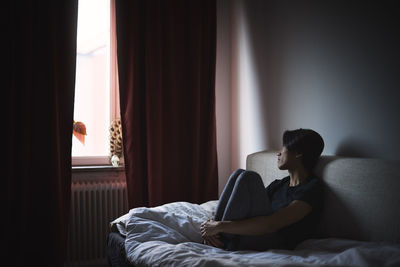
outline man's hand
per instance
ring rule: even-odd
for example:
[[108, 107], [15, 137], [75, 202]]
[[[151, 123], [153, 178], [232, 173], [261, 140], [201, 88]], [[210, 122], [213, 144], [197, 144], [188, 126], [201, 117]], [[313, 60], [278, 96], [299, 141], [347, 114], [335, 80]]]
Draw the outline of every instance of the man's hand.
[[220, 237], [218, 234], [219, 233], [218, 226], [220, 222], [212, 220], [213, 219], [209, 219], [203, 223], [202, 224], [200, 228], [202, 236], [204, 240], [204, 244], [219, 248], [222, 248], [224, 244], [221, 242]]
[[219, 235], [216, 235], [212, 236], [203, 236], [204, 242], [204, 244], [215, 247], [219, 248], [223, 248], [224, 245], [220, 239]]
[[200, 228], [201, 233], [204, 239], [204, 236], [212, 236], [217, 235], [220, 231], [219, 227], [221, 224], [221, 222], [219, 221], [215, 221], [211, 219], [206, 220], [208, 221], [203, 222]]

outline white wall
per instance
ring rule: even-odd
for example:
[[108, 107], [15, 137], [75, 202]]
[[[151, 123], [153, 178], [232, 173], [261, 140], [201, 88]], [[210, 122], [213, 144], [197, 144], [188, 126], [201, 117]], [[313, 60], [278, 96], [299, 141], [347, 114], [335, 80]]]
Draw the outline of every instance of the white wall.
[[[400, 134], [400, 108], [398, 104], [400, 81], [400, 30], [396, 26], [400, 13], [399, 8], [378, 2], [373, 5], [360, 1], [356, 2], [322, 1], [288, 1], [238, 0], [234, 1], [218, 0], [218, 34], [229, 32], [232, 37], [224, 39], [218, 36], [217, 53], [217, 116], [220, 116], [221, 110], [230, 110], [230, 156], [220, 152], [229, 150], [226, 143], [221, 146], [221, 136], [218, 136], [219, 161], [224, 170], [245, 167], [245, 159], [247, 154], [264, 149], [278, 149], [281, 144], [281, 135], [285, 129], [311, 128], [321, 133], [327, 143], [323, 154], [382, 158], [399, 160], [400, 144], [397, 139]], [[230, 69], [230, 82], [218, 84], [219, 74], [218, 69]], [[218, 94], [224, 92], [232, 102], [219, 107]], [[220, 173], [220, 191], [228, 178]], [[217, 132], [229, 125], [220, 123], [217, 117]], [[229, 17], [226, 10], [232, 10]], [[225, 59], [230, 53], [230, 59]]]

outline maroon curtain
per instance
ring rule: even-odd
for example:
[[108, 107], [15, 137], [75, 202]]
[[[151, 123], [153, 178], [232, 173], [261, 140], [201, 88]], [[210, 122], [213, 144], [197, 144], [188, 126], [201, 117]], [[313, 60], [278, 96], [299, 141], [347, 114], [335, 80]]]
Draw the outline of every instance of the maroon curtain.
[[119, 73], [121, 114], [123, 129], [125, 164], [127, 178], [129, 203], [130, 207], [145, 206], [154, 206], [173, 201], [188, 201], [197, 203], [217, 198], [217, 186], [218, 182], [216, 148], [215, 103], [216, 21], [216, 0], [166, 1], [158, 0], [117, 0], [116, 5], [118, 63]]
[[71, 178], [71, 147], [75, 74], [77, 5], [77, 0], [68, 1], [7, 1], [5, 12], [7, 22], [2, 40], [5, 47], [3, 62], [7, 67], [2, 69], [6, 73], [3, 88], [7, 95], [4, 99], [7, 107], [6, 124], [3, 129], [8, 133], [4, 143], [8, 150], [3, 154], [7, 161], [7, 212], [1, 219], [7, 223], [3, 230], [7, 238], [3, 244], [7, 252], [2, 260], [11, 266], [63, 266], [67, 244]]

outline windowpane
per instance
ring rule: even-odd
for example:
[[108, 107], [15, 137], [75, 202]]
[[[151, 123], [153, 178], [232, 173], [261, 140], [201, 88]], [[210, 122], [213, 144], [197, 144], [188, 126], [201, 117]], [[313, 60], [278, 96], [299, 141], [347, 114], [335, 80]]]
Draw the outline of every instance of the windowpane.
[[110, 51], [110, 0], [79, 0], [78, 14], [77, 55], [75, 95], [74, 120], [83, 122], [86, 126], [86, 131], [85, 144], [80, 143], [77, 138], [73, 137], [72, 156], [108, 156], [109, 152], [109, 135], [108, 131], [110, 123]]

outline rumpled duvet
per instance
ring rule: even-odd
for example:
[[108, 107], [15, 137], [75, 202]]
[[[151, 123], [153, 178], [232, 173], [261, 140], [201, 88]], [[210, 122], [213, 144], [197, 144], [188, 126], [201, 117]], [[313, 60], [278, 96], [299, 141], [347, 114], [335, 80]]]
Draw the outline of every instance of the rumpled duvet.
[[176, 202], [153, 208], [137, 208], [130, 210], [129, 214], [124, 216], [124, 230], [126, 235], [125, 244], [127, 259], [136, 266], [227, 266], [372, 266], [400, 266], [400, 244], [355, 241], [340, 239], [312, 239], [304, 241], [294, 250], [270, 250], [265, 252], [245, 251], [227, 251], [202, 244], [202, 240], [199, 229], [202, 222], [213, 216], [217, 201], [211, 201], [201, 205], [185, 202]]

